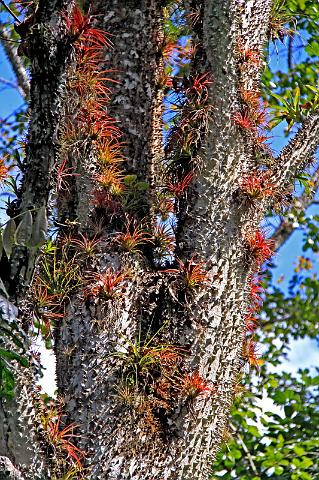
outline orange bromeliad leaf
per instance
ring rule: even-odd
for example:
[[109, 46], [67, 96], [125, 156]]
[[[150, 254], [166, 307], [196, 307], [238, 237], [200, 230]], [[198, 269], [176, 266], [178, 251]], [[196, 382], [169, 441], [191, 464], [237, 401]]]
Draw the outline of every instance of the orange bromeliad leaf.
[[111, 46], [112, 44], [108, 37], [109, 37], [109, 34], [103, 30], [96, 28], [94, 28], [91, 26], [93, 18], [88, 15], [83, 14], [78, 6], [75, 6], [72, 11], [70, 15], [64, 14], [65, 23], [71, 35], [78, 38], [83, 41], [97, 45], [106, 46]]
[[194, 257], [193, 257], [185, 263], [178, 259], [177, 261], [181, 270], [185, 276], [185, 281], [188, 288], [194, 288], [198, 286], [206, 284], [208, 279], [208, 273], [205, 268], [205, 264], [203, 261], [195, 262]]
[[258, 267], [259, 266], [273, 255], [273, 241], [270, 239], [266, 239], [265, 234], [261, 230], [257, 229], [246, 233], [245, 240], [251, 256], [255, 261]]
[[244, 340], [243, 345], [242, 355], [245, 360], [252, 366], [259, 368], [259, 366], [263, 365], [264, 361], [260, 358], [260, 354], [258, 354], [258, 349], [257, 344], [253, 339], [249, 338]]
[[103, 169], [102, 173], [95, 176], [95, 180], [103, 187], [110, 190], [110, 193], [115, 194], [121, 193], [125, 187], [122, 182], [124, 177], [121, 170], [111, 166], [107, 168]]
[[5, 164], [5, 160], [2, 158], [0, 160], [0, 183], [2, 183], [7, 177], [7, 176], [9, 169]]
[[246, 109], [244, 113], [240, 112], [235, 112], [235, 113], [232, 118], [235, 124], [245, 130], [256, 131], [257, 129], [256, 123], [255, 121], [247, 110]]
[[258, 171], [254, 171], [244, 176], [241, 181], [241, 188], [244, 193], [251, 198], [257, 200], [271, 196], [275, 196], [277, 188], [276, 184], [272, 180], [272, 172], [270, 171], [264, 172]]
[[118, 142], [113, 139], [108, 139], [104, 138], [96, 142], [96, 146], [98, 153], [98, 157], [99, 163], [103, 166], [116, 165], [124, 161], [124, 157], [122, 153], [122, 146], [124, 145]]
[[82, 467], [81, 461], [87, 454], [81, 450], [73, 444], [70, 440], [78, 436], [73, 433], [74, 429], [79, 427], [79, 425], [74, 423], [67, 426], [60, 430], [61, 414], [59, 414], [55, 420], [56, 421], [50, 420], [47, 425], [47, 430], [49, 437], [50, 441], [54, 446], [59, 447], [67, 452], [69, 457], [72, 462], [77, 464], [81, 469]]
[[260, 105], [261, 93], [257, 90], [248, 90], [241, 88], [240, 90], [240, 94], [242, 99], [247, 105], [253, 109], [256, 109], [260, 107]]
[[208, 382], [200, 376], [198, 371], [196, 371], [191, 374], [188, 374], [182, 377], [182, 389], [188, 398], [195, 398], [201, 395], [208, 395], [213, 394], [217, 389], [213, 386], [209, 385], [209, 382]]
[[138, 227], [134, 227], [132, 228], [131, 224], [126, 224], [126, 232], [118, 232], [114, 241], [120, 246], [122, 250], [132, 253], [141, 253], [140, 247], [148, 242], [153, 244], [152, 238], [150, 234], [144, 230]]
[[114, 298], [118, 293], [119, 295], [121, 289], [124, 285], [125, 281], [128, 277], [128, 273], [122, 273], [118, 271], [114, 271], [112, 267], [110, 267], [103, 273], [91, 273], [88, 277], [89, 282], [87, 286], [84, 291], [84, 295], [85, 299], [91, 297], [96, 298], [100, 297], [108, 299]]
[[190, 171], [182, 180], [172, 183], [167, 184], [167, 189], [171, 192], [177, 197], [179, 197], [186, 191], [190, 184], [194, 176], [194, 172]]
[[243, 63], [248, 63], [258, 66], [262, 65], [261, 64], [261, 54], [259, 50], [253, 49], [244, 44], [240, 39], [237, 44], [237, 46], [236, 50], [240, 60]]

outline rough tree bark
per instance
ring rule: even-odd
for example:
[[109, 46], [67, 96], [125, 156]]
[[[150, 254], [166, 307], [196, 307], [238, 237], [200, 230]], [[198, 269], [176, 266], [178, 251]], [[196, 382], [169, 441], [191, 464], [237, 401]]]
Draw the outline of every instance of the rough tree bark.
[[[58, 396], [63, 398], [65, 419], [78, 425], [79, 437], [72, 440], [86, 454], [84, 478], [116, 480], [200, 480], [208, 478], [210, 466], [221, 444], [243, 359], [243, 346], [251, 280], [261, 263], [258, 248], [252, 242], [261, 220], [271, 205], [268, 195], [251, 202], [243, 190], [243, 179], [255, 173], [265, 153], [256, 140], [256, 129], [241, 128], [238, 113], [248, 111], [243, 92], [257, 92], [267, 37], [272, 0], [186, 0], [184, 7], [191, 21], [193, 41], [197, 48], [192, 61], [192, 76], [210, 75], [207, 90], [209, 109], [205, 125], [200, 122], [194, 148], [182, 169], [184, 173], [194, 172], [186, 195], [175, 198], [176, 234], [176, 252], [182, 265], [196, 264], [205, 270], [205, 280], [190, 292], [183, 286], [177, 264], [164, 268], [155, 263], [149, 248], [129, 253], [122, 251], [115, 240], [122, 225], [113, 212], [100, 223], [99, 253], [88, 260], [78, 260], [84, 282], [87, 272], [126, 272], [120, 291], [115, 297], [90, 299], [79, 288], [68, 295], [64, 316], [54, 327]], [[103, 68], [120, 83], [114, 84], [107, 113], [116, 119], [122, 132], [123, 169], [126, 175], [133, 174], [150, 185], [142, 220], [154, 237], [154, 197], [165, 181], [164, 165], [167, 158], [162, 145], [163, 81], [163, 22], [165, 2], [158, 0], [109, 0], [96, 2], [97, 22], [111, 37], [113, 47], [107, 51]], [[59, 154], [59, 139], [67, 113], [71, 111], [66, 93], [67, 77], [74, 61], [71, 38], [66, 35], [62, 20], [73, 2], [43, 0], [38, 4], [32, 26], [25, 39], [32, 66], [31, 95], [31, 117], [26, 151], [25, 172], [19, 200], [11, 217], [30, 211], [38, 225], [44, 210], [56, 200], [49, 196], [54, 187], [53, 177]], [[17, 368], [19, 375], [15, 400], [0, 405], [0, 418], [11, 419], [1, 433], [0, 453], [4, 465], [12, 464], [3, 478], [45, 479], [58, 478], [54, 452], [49, 447], [39, 420], [38, 394], [32, 387], [32, 368], [25, 375]], [[123, 361], [138, 343], [146, 350], [151, 348], [153, 339], [175, 352], [182, 352], [175, 384], [169, 384], [173, 393], [161, 396], [141, 374], [145, 392], [126, 384], [131, 400], [123, 400], [126, 370]], [[94, 236], [98, 217], [90, 200], [92, 181], [99, 166], [93, 135], [75, 157], [68, 153], [68, 160], [75, 169], [81, 155], [85, 157], [72, 186], [73, 198], [59, 207], [65, 234], [65, 224], [74, 222], [76, 233]], [[310, 161], [318, 144], [319, 132], [318, 114], [312, 114], [278, 158], [271, 172], [271, 184], [279, 196], [293, 181], [297, 172]], [[4, 267], [2, 278], [13, 304], [17, 305], [22, 327], [25, 331], [30, 299], [26, 294], [42, 238], [31, 246], [16, 246], [10, 259], [2, 259]], [[186, 394], [179, 382], [182, 375], [200, 379], [202, 390]], [[17, 446], [27, 440], [31, 451], [22, 454]], [[88, 183], [86, 175], [91, 167], [94, 175]], [[22, 442], [15, 440], [20, 430]]]

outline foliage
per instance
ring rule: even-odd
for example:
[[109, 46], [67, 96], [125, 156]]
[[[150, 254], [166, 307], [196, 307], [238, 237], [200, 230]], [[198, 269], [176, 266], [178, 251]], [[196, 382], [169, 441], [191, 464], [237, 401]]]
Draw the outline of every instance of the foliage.
[[[17, 365], [26, 368], [29, 366], [29, 362], [25, 355], [25, 341], [24, 334], [18, 326], [14, 319], [8, 319], [3, 310], [7, 302], [2, 298], [0, 309], [0, 399], [3, 397], [8, 399], [13, 398], [14, 394], [15, 381], [14, 374]], [[12, 362], [16, 362], [16, 366], [13, 366]]]

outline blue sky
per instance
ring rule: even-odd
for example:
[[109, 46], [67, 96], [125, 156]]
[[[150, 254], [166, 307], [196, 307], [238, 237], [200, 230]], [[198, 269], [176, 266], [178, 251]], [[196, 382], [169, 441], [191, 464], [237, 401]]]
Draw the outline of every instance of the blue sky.
[[[287, 289], [288, 280], [292, 276], [297, 256], [302, 254], [301, 249], [302, 232], [296, 230], [289, 240], [279, 252], [274, 261], [276, 266], [273, 272], [275, 282], [283, 276], [284, 278], [280, 285], [283, 290]], [[287, 360], [282, 364], [280, 368], [294, 373], [298, 368], [304, 368], [319, 365], [319, 350], [316, 341], [307, 339], [293, 342], [292, 348]], [[0, 118], [5, 118], [23, 103], [23, 99], [16, 90], [0, 83]], [[52, 381], [52, 374], [54, 367], [54, 360], [51, 352], [46, 352], [41, 345], [42, 359], [47, 368], [46, 373], [41, 383], [46, 391], [51, 394], [53, 393], [54, 385]], [[15, 82], [14, 75], [5, 57], [2, 47], [0, 53], [0, 77]], [[273, 139], [272, 147], [279, 152], [288, 140], [283, 135], [283, 127], [280, 125], [272, 131]], [[277, 55], [272, 55], [271, 66], [275, 69], [286, 67], [280, 53]], [[311, 255], [318, 271], [318, 255]], [[318, 205], [317, 207], [311, 207], [310, 213], [319, 213]]]

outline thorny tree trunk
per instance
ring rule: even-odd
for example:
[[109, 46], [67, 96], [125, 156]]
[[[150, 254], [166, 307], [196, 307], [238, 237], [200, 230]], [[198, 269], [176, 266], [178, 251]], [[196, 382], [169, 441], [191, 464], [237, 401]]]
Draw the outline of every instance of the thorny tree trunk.
[[[253, 270], [245, 243], [245, 234], [257, 228], [268, 206], [264, 200], [257, 206], [238, 199], [240, 179], [256, 165], [256, 153], [253, 139], [236, 125], [232, 118], [241, 106], [240, 89], [248, 90], [257, 87], [260, 68], [253, 61], [245, 71], [238, 60], [238, 44], [245, 45], [261, 54], [266, 44], [271, 0], [232, 1], [228, 0], [185, 1], [185, 8], [199, 17], [193, 27], [194, 42], [198, 47], [193, 63], [193, 72], [200, 74], [210, 73], [209, 102], [212, 106], [209, 122], [196, 146], [196, 161], [199, 166], [185, 198], [180, 200], [176, 238], [176, 251], [183, 262], [196, 254], [205, 264], [210, 283], [190, 295], [178, 293], [176, 274], [156, 270], [148, 257], [120, 253], [111, 241], [118, 227], [113, 224], [105, 225], [105, 240], [93, 266], [100, 272], [111, 266], [116, 270], [130, 271], [124, 295], [114, 299], [86, 303], [78, 293], [70, 298], [65, 317], [56, 329], [56, 346], [58, 393], [63, 397], [68, 420], [80, 425], [81, 435], [76, 444], [87, 453], [88, 478], [116, 480], [133, 479], [202, 480], [208, 477], [209, 469], [222, 440], [240, 368], [249, 277]], [[113, 50], [108, 51], [106, 66], [119, 81], [114, 87], [109, 111], [118, 121], [123, 134], [126, 173], [134, 173], [151, 184], [150, 205], [153, 197], [153, 188], [161, 186], [161, 132], [163, 63], [161, 58], [163, 2], [158, 0], [137, 1], [108, 0], [96, 5], [103, 28], [112, 35]], [[168, 412], [163, 402], [150, 410], [146, 402], [135, 410], [120, 402], [119, 391], [120, 353], [139, 338], [149, 338], [158, 332], [166, 344], [177, 345], [187, 352], [187, 371], [198, 371], [209, 385], [214, 385], [214, 395], [198, 395], [193, 401], [178, 401]], [[55, 140], [54, 136], [60, 100], [63, 96], [64, 70], [68, 54], [52, 58], [53, 74], [44, 76], [46, 61], [42, 57], [37, 77], [34, 65], [30, 97], [34, 99], [28, 156], [35, 166], [45, 156], [47, 162], [54, 162]], [[307, 163], [315, 150], [318, 136], [318, 118], [314, 114], [303, 126], [296, 138], [277, 160], [275, 183], [282, 189], [289, 184], [298, 169]], [[81, 178], [77, 178], [74, 211], [81, 211], [80, 231], [87, 232], [93, 210], [88, 204], [88, 191], [81, 189]], [[39, 139], [31, 136], [41, 108], [39, 84], [53, 87], [49, 108], [53, 118], [40, 118]], [[22, 471], [25, 479], [37, 478], [33, 469], [29, 474], [24, 467], [33, 459], [13, 454], [9, 445], [2, 442], [0, 452]], [[37, 187], [36, 169], [28, 174], [20, 208], [27, 209], [35, 205], [26, 203], [26, 187], [30, 185], [32, 195]], [[45, 177], [40, 175], [40, 191], [35, 201], [38, 208], [46, 204], [49, 186], [42, 183]], [[22, 288], [16, 286], [21, 269], [17, 268], [8, 282], [14, 300]], [[40, 139], [42, 131], [47, 131], [50, 138]], [[50, 478], [49, 470], [39, 478]], [[40, 166], [50, 173], [50, 165]], [[19, 396], [15, 402], [25, 401]], [[19, 251], [12, 258], [18, 259]]]

